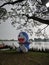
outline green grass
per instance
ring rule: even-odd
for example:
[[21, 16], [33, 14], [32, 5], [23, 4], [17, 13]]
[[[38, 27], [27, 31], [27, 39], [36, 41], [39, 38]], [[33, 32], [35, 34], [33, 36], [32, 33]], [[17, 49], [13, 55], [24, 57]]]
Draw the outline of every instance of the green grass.
[[6, 51], [0, 51], [0, 65], [49, 65], [49, 53], [39, 52], [34, 52], [30, 51], [27, 53], [19, 53], [13, 50], [9, 51], [10, 50]]

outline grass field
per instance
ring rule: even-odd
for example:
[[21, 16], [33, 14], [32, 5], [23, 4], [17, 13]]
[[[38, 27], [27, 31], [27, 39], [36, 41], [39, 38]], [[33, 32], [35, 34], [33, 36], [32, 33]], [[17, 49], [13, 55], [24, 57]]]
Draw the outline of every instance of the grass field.
[[6, 52], [2, 51], [4, 52], [0, 51], [0, 65], [49, 65], [49, 53], [39, 52], [34, 52], [30, 51], [27, 53], [19, 53], [15, 51], [14, 52], [10, 51], [7, 52], [6, 50]]

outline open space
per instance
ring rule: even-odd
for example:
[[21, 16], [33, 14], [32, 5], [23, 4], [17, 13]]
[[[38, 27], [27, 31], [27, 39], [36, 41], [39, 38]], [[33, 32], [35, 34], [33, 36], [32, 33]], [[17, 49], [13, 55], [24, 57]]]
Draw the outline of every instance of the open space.
[[39, 52], [34, 52], [30, 51], [27, 53], [19, 53], [15, 51], [14, 52], [10, 51], [12, 52], [8, 51], [6, 52], [2, 51], [4, 52], [0, 51], [0, 65], [49, 65], [49, 53]]

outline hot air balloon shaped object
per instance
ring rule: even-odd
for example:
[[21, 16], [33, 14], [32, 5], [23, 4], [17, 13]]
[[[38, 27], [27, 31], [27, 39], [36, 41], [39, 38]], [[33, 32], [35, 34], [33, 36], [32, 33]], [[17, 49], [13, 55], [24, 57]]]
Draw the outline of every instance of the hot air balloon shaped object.
[[24, 52], [28, 52], [30, 43], [29, 40], [28, 34], [25, 32], [20, 32], [18, 36], [19, 46], [17, 49], [17, 51], [19, 51], [20, 53], [20, 51]]

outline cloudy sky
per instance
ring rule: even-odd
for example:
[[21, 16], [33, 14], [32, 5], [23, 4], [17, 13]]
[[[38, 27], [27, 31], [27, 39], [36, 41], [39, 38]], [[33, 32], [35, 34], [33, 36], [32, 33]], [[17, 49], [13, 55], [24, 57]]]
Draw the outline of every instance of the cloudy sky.
[[17, 35], [19, 32], [20, 31], [16, 31], [16, 29], [11, 25], [10, 20], [11, 19], [7, 20], [7, 22], [2, 22], [0, 25], [0, 39], [17, 39]]
[[[15, 31], [17, 30], [12, 26], [10, 22], [12, 20], [9, 19], [5, 22], [0, 21], [2, 22], [0, 25], [0, 39], [17, 39], [17, 34], [18, 36], [19, 31]], [[11, 7], [12, 6], [8, 6], [8, 5], [4, 7], [4, 9], [5, 7], [7, 11], [10, 11]], [[4, 2], [5, 1], [1, 2], [3, 1], [0, 1], [0, 5], [2, 5]]]

